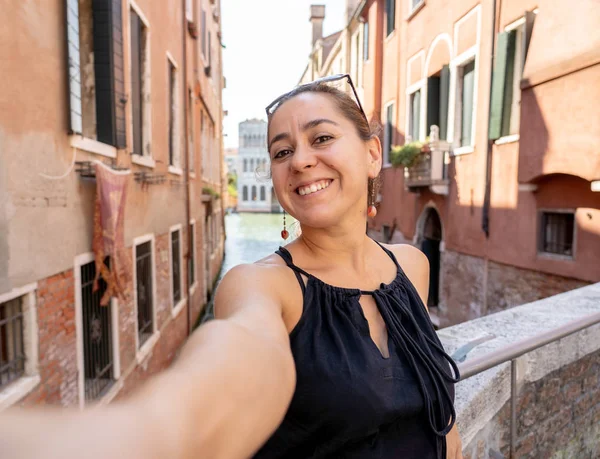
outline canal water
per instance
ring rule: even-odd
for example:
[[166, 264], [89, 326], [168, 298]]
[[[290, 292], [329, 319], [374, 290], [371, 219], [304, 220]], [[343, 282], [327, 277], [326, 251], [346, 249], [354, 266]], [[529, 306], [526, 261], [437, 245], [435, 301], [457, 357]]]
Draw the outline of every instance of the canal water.
[[[291, 235], [286, 242], [281, 237], [281, 232], [283, 228], [283, 214], [275, 214], [237, 213], [226, 215], [225, 220], [225, 225], [227, 238], [225, 242], [225, 256], [220, 276], [221, 278], [233, 267], [239, 264], [255, 262], [273, 253], [282, 245], [291, 241]], [[206, 314], [202, 321], [212, 318], [212, 302], [208, 305]], [[289, 225], [293, 220], [288, 214], [286, 218], [288, 225], [288, 230], [291, 234], [295, 233], [294, 224], [290, 230]]]

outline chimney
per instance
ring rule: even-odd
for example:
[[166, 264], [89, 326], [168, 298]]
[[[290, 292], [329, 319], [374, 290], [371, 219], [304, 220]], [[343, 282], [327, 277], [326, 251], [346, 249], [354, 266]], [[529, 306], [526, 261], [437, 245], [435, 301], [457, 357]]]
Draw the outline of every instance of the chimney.
[[311, 5], [310, 10], [310, 21], [312, 25], [313, 30], [312, 37], [312, 44], [314, 48], [314, 46], [317, 40], [323, 38], [323, 23], [325, 16], [325, 5]]

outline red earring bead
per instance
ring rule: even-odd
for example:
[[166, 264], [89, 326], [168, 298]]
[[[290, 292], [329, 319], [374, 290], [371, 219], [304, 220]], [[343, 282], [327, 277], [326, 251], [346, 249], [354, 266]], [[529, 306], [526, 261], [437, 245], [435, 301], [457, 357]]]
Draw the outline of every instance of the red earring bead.
[[368, 207], [368, 211], [367, 213], [368, 217], [373, 218], [377, 215], [377, 210], [375, 206], [372, 205]]
[[287, 230], [285, 229], [281, 231], [281, 237], [286, 241], [289, 236], [289, 234]]

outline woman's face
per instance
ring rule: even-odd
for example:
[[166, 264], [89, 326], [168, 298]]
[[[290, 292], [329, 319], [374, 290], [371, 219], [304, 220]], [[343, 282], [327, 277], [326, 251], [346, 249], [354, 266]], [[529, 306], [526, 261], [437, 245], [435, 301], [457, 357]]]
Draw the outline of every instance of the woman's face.
[[332, 96], [320, 93], [307, 92], [298, 95], [283, 103], [272, 117], [269, 132], [269, 150], [273, 183], [278, 199], [285, 210], [302, 224], [315, 228], [325, 228], [339, 224], [343, 218], [364, 218], [367, 208], [367, 180], [378, 175], [381, 165], [381, 147], [378, 138], [365, 142], [360, 138], [354, 124], [339, 111]]

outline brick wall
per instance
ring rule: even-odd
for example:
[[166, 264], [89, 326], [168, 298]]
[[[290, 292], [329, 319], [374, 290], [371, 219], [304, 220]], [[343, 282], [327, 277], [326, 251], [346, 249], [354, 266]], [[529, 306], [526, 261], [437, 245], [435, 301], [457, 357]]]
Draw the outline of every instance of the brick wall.
[[[75, 280], [72, 269], [39, 281], [36, 295], [39, 333], [39, 373], [41, 381], [37, 387], [20, 401], [19, 405], [56, 404], [67, 406], [77, 406], [79, 401], [76, 325], [75, 320]], [[155, 236], [155, 271], [156, 293], [155, 303], [157, 320], [157, 328], [160, 332], [160, 338], [142, 362], [137, 361], [136, 337], [137, 333], [137, 310], [135, 306], [133, 293], [135, 289], [132, 273], [134, 250], [131, 246], [124, 260], [123, 269], [126, 273], [126, 297], [118, 303], [118, 327], [121, 376], [118, 382], [120, 388], [116, 398], [124, 398], [155, 373], [168, 367], [187, 338], [188, 312], [185, 306], [176, 317], [172, 317], [172, 309], [170, 267], [170, 233]], [[202, 288], [203, 265], [202, 226], [196, 225], [196, 265], [198, 284], [192, 295], [192, 326], [196, 321], [206, 303]], [[183, 227], [181, 234], [182, 256], [183, 296], [187, 296], [187, 265], [185, 257], [188, 245], [187, 228]], [[223, 258], [222, 245], [210, 262], [211, 271], [217, 273]]]
[[[572, 363], [550, 373], [538, 381], [526, 383], [518, 392], [517, 411], [517, 433], [515, 458], [553, 458], [594, 459], [600, 457], [600, 351], [596, 351]], [[490, 449], [498, 451], [508, 458], [510, 447], [510, 400], [502, 408], [483, 430], [478, 433], [468, 445], [464, 445], [463, 452], [465, 459], [488, 459]]]

